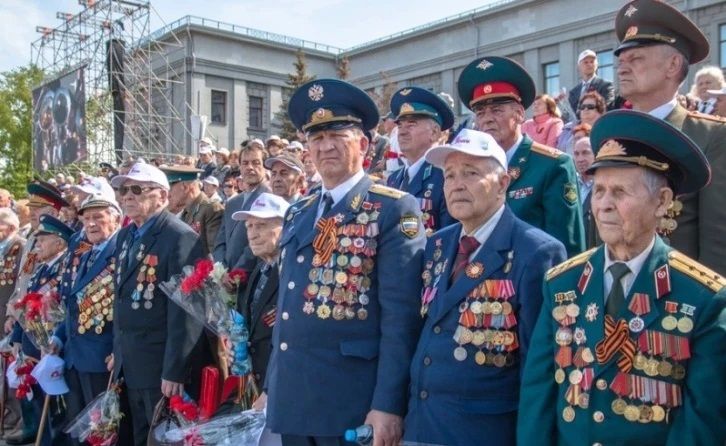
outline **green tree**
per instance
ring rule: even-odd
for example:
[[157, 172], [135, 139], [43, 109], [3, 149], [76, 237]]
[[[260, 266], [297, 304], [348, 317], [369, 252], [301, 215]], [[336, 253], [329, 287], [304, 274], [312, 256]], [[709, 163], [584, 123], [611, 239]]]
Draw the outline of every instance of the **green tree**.
[[18, 68], [8, 72], [0, 73], [0, 186], [9, 190], [17, 197], [25, 196], [27, 183], [31, 180], [33, 175], [32, 156], [32, 88], [41, 82], [43, 75], [41, 70], [34, 66]]
[[298, 49], [293, 65], [295, 69], [293, 73], [288, 74], [287, 86], [283, 89], [282, 102], [279, 111], [275, 113], [275, 118], [279, 121], [281, 129], [280, 136], [291, 141], [297, 138], [297, 130], [290, 120], [287, 111], [290, 95], [300, 86], [316, 78], [307, 74], [307, 64], [305, 54], [302, 49]]

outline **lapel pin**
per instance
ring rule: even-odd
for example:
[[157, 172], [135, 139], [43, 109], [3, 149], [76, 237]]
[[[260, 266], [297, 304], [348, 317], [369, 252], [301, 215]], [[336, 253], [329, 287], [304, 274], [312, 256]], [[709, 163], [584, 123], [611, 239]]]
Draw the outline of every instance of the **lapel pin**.
[[477, 279], [483, 274], [485, 269], [483, 264], [479, 262], [475, 262], [468, 265], [465, 270], [467, 277], [473, 279]]

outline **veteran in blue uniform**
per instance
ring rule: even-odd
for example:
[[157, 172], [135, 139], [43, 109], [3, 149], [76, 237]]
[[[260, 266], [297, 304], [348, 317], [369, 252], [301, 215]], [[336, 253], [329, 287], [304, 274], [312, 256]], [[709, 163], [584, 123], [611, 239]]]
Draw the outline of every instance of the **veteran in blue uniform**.
[[524, 121], [525, 111], [534, 101], [535, 91], [534, 81], [519, 64], [509, 58], [492, 56], [476, 59], [463, 69], [458, 81], [459, 98], [475, 113], [476, 128], [491, 135], [506, 152], [511, 181], [507, 195], [507, 203], [517, 217], [555, 237], [564, 244], [570, 257], [585, 250], [585, 235], [582, 212], [579, 202], [575, 167], [571, 157], [556, 149], [536, 143], [521, 131], [521, 125]]
[[322, 186], [316, 193], [289, 207], [280, 240], [281, 255], [277, 315], [272, 340], [273, 348], [266, 379], [268, 427], [282, 435], [283, 445], [342, 445], [344, 430], [366, 423], [373, 426], [376, 446], [398, 444], [407, 397], [408, 371], [420, 328], [418, 297], [421, 285], [420, 265], [425, 239], [419, 206], [412, 196], [386, 186], [374, 184], [365, 174], [362, 166], [368, 143], [366, 132], [379, 122], [375, 105], [365, 92], [343, 81], [322, 79], [302, 85], [290, 98], [289, 114], [295, 126], [306, 133], [311, 155], [322, 178]]
[[548, 269], [566, 259], [564, 245], [552, 237], [517, 218], [504, 203], [508, 184], [505, 153], [492, 137], [482, 132], [463, 129], [450, 145], [435, 147], [426, 154], [426, 161], [444, 170], [446, 177], [444, 188], [449, 211], [460, 222], [437, 232], [429, 238], [424, 256], [423, 287], [421, 294], [421, 312], [425, 323], [411, 367], [410, 395], [403, 439], [415, 442], [445, 445], [514, 445], [516, 428], [520, 378], [535, 323], [542, 303], [541, 278]]
[[99, 394], [106, 390], [109, 377], [106, 362], [113, 349], [113, 334], [112, 325], [113, 317], [114, 283], [116, 235], [120, 225], [121, 213], [120, 207], [113, 197], [105, 197], [99, 194], [88, 197], [80, 206], [79, 213], [84, 222], [84, 229], [91, 248], [81, 255], [75, 278], [70, 285], [61, 287], [61, 295], [66, 306], [66, 319], [56, 330], [53, 341], [55, 353], [62, 352], [65, 362], [65, 379], [70, 390], [66, 398], [67, 410], [66, 419], [70, 422]]
[[675, 194], [695, 192], [707, 185], [711, 176], [709, 164], [697, 146], [675, 127], [655, 117], [635, 111], [613, 111], [601, 117], [594, 126], [591, 137], [595, 154], [592, 208], [603, 245], [572, 258], [548, 271], [544, 285], [544, 304], [534, 333], [522, 383], [518, 432], [519, 445], [561, 445], [723, 445], [726, 439], [726, 300], [725, 279], [700, 264], [666, 245], [656, 232], [660, 218], [664, 216]]
[[441, 132], [450, 129], [454, 122], [454, 115], [448, 104], [436, 94], [419, 87], [407, 87], [397, 91], [391, 98], [390, 108], [398, 128], [398, 141], [402, 154], [406, 157], [407, 165], [393, 172], [387, 179], [387, 185], [411, 194], [418, 200], [423, 222], [428, 235], [455, 222], [447, 211], [443, 190], [443, 174], [441, 170], [427, 162], [424, 155], [441, 139]]
[[188, 386], [199, 382], [190, 381], [190, 355], [201, 341], [202, 326], [177, 305], [170, 301], [158, 285], [181, 272], [184, 266], [193, 264], [203, 256], [200, 237], [187, 225], [167, 211], [169, 184], [164, 173], [150, 164], [135, 163], [127, 174], [114, 177], [111, 184], [117, 188], [122, 199], [124, 212], [133, 221], [118, 233], [116, 241], [116, 267], [114, 273], [115, 298], [113, 304], [113, 379], [123, 377], [127, 388], [134, 441], [138, 446], [145, 445], [155, 406], [162, 396], [182, 395], [186, 389], [193, 398], [199, 397]]

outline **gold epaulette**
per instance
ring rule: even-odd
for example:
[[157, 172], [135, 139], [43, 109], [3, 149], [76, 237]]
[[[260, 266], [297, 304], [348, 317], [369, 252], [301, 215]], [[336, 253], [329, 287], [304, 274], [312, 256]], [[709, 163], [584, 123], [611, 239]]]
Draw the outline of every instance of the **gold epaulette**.
[[726, 284], [726, 280], [719, 274], [679, 252], [674, 250], [669, 253], [669, 266], [687, 275], [713, 291], [718, 293]]
[[697, 119], [701, 119], [716, 122], [722, 123], [726, 123], [726, 118], [714, 115], [706, 114], [695, 111], [689, 111], [688, 114], [689, 116]]
[[533, 143], [531, 147], [531, 151], [555, 159], [564, 154], [565, 153], [555, 148], [554, 148], [536, 143]]
[[399, 199], [405, 195], [406, 193], [394, 188], [389, 187], [381, 184], [373, 184], [369, 189], [370, 192], [385, 196], [391, 198], [395, 199]]
[[557, 265], [550, 269], [546, 273], [546, 280], [549, 280], [570, 269], [587, 261], [597, 248], [592, 248], [569, 259]]

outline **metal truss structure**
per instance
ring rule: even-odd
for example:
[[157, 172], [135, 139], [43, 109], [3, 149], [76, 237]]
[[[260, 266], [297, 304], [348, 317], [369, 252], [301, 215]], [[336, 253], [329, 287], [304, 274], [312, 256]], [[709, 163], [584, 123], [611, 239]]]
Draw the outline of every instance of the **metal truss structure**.
[[173, 32], [165, 35], [163, 40], [156, 40], [150, 31], [151, 13], [156, 14], [148, 0], [78, 0], [83, 10], [76, 14], [60, 12], [55, 16], [61, 21], [57, 27], [36, 27], [41, 37], [31, 44], [31, 62], [43, 70], [45, 77], [44, 83], [83, 67], [85, 74], [87, 142], [89, 163], [108, 162], [120, 162], [123, 158], [143, 156], [147, 159], [185, 152], [186, 143], [191, 136], [189, 118], [190, 108], [183, 95], [176, 94], [187, 82], [185, 69], [173, 68], [168, 62], [172, 56], [185, 49], [183, 44]]

